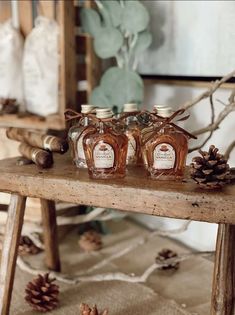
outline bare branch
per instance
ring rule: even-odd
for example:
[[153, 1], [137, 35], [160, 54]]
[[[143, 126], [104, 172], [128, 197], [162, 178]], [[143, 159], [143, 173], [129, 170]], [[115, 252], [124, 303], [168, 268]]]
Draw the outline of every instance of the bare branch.
[[203, 134], [207, 132], [214, 131], [218, 129], [221, 123], [231, 112], [235, 111], [235, 102], [229, 104], [222, 110], [213, 124], [209, 124], [209, 125], [194, 132], [192, 133], [197, 136]]
[[[202, 148], [211, 138], [214, 132], [214, 130], [211, 130], [209, 134], [203, 142], [199, 145], [190, 149], [189, 150], [188, 152], [190, 153], [196, 150], [198, 150]], [[215, 120], [215, 111], [213, 99], [213, 95], [214, 94], [210, 95], [210, 99], [211, 113], [211, 125], [213, 125]]]
[[231, 153], [235, 148], [235, 139], [228, 147], [224, 155], [227, 160], [229, 159]]
[[188, 109], [200, 102], [202, 100], [209, 97], [224, 83], [226, 82], [234, 76], [235, 76], [235, 70], [225, 76], [220, 80], [219, 80], [212, 82], [212, 84], [210, 88], [195, 98], [194, 100], [188, 101], [179, 107], [179, 108]]
[[[50, 271], [51, 276], [59, 281], [69, 284], [76, 284], [80, 282], [89, 282], [110, 281], [117, 280], [126, 282], [135, 283], [143, 283], [147, 281], [149, 277], [155, 270], [174, 263], [181, 262], [188, 259], [193, 258], [197, 256], [203, 257], [208, 256], [213, 254], [213, 252], [196, 252], [194, 253], [190, 253], [182, 254], [179, 256], [168, 259], [161, 263], [155, 263], [151, 265], [144, 271], [142, 275], [138, 276], [133, 275], [129, 275], [119, 272], [101, 274], [85, 276], [70, 276]], [[17, 264], [20, 269], [29, 273], [33, 275], [43, 274], [49, 272], [46, 270], [37, 270], [32, 267], [29, 262], [25, 262], [22, 257], [19, 256], [17, 260]]]

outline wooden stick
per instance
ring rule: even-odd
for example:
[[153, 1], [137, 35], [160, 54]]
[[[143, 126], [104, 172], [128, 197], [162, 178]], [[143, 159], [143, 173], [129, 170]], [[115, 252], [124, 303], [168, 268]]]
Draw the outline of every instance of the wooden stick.
[[46, 256], [46, 263], [48, 268], [55, 271], [60, 271], [60, 262], [58, 244], [57, 231], [56, 216], [56, 212], [55, 205], [54, 201], [44, 200], [46, 199], [41, 199], [42, 221], [43, 224], [44, 240]]
[[235, 241], [235, 226], [227, 224], [219, 224], [217, 239], [216, 252], [214, 272], [213, 287], [212, 292], [211, 315], [233, 315], [234, 307], [234, 296], [235, 274], [234, 270], [235, 266], [235, 257], [234, 253]]
[[13, 287], [14, 278], [16, 261], [18, 251], [18, 247], [22, 228], [24, 215], [26, 198], [18, 195], [12, 195], [8, 211], [8, 213], [5, 234], [2, 253], [0, 273], [0, 315], [9, 315], [10, 304]]
[[218, 80], [214, 82], [212, 82], [212, 84], [210, 88], [201, 94], [196, 97], [196, 98], [190, 101], [189, 101], [178, 107], [181, 108], [186, 109], [186, 110], [190, 108], [198, 103], [202, 100], [211, 96], [222, 84], [226, 82], [230, 79], [235, 76], [235, 70], [225, 76], [220, 80]]
[[[81, 282], [89, 282], [112, 281], [116, 280], [121, 281], [133, 283], [143, 283], [147, 281], [149, 277], [155, 270], [160, 269], [164, 266], [175, 263], [184, 261], [198, 256], [201, 257], [207, 257], [213, 254], [213, 252], [196, 252], [194, 253], [190, 253], [182, 254], [179, 256], [168, 259], [161, 263], [155, 263], [147, 267], [145, 271], [140, 275], [128, 275], [121, 272], [115, 272], [99, 274], [89, 275], [79, 275], [81, 276], [73, 275], [67, 275], [60, 273], [50, 272], [50, 276], [64, 283], [71, 284], [77, 284]], [[29, 262], [24, 261], [24, 259], [19, 256], [17, 260], [17, 266], [22, 270], [30, 274], [34, 275], [43, 274], [48, 272], [48, 270], [38, 270], [33, 268]]]

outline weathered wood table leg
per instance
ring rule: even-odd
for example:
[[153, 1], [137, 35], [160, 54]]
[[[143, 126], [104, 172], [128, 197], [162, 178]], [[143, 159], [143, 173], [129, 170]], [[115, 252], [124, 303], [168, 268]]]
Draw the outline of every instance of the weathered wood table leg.
[[20, 239], [23, 222], [24, 216], [26, 198], [18, 195], [12, 195], [9, 207], [6, 225], [5, 234], [2, 251], [1, 265], [0, 274], [0, 315], [9, 315], [10, 304], [13, 287], [14, 278], [16, 262], [18, 251], [18, 247]]
[[234, 309], [235, 275], [235, 226], [227, 224], [219, 224], [217, 239], [216, 252], [213, 285], [212, 294], [211, 315], [234, 315]]
[[44, 233], [44, 239], [46, 258], [46, 263], [48, 268], [55, 271], [60, 271], [61, 267], [60, 266], [60, 262], [58, 244], [57, 229], [56, 216], [56, 212], [55, 205], [54, 201], [44, 200], [46, 199], [41, 199], [42, 220]]

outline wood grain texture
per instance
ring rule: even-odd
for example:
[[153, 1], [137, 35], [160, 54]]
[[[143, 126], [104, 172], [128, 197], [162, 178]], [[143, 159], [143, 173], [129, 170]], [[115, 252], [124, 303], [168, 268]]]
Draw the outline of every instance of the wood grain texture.
[[14, 192], [26, 196], [58, 201], [70, 202], [70, 203], [104, 207], [160, 216], [218, 223], [226, 223], [235, 224], [235, 214], [234, 210], [235, 202], [235, 185], [229, 185], [221, 191], [206, 191], [199, 188], [195, 183], [188, 179], [184, 182], [164, 181], [154, 181], [146, 177], [145, 171], [140, 168], [133, 168], [129, 169], [127, 175], [124, 179], [109, 180], [90, 180], [86, 170], [79, 170], [72, 164], [71, 159], [67, 154], [62, 156], [54, 154], [54, 165], [51, 169], [45, 170], [38, 169], [35, 165], [19, 166], [15, 165], [17, 159], [9, 159], [0, 161], [0, 191]]
[[[88, 100], [92, 91], [95, 87], [99, 85], [99, 82], [101, 77], [102, 69], [101, 64], [101, 60], [96, 54], [94, 50], [94, 40], [91, 36], [86, 36], [86, 79], [88, 84], [87, 91], [88, 96], [87, 94]], [[84, 6], [87, 8], [96, 8], [96, 5], [94, 1], [90, 0], [86, 1], [85, 0]]]
[[235, 256], [234, 252], [235, 244], [235, 226], [227, 224], [220, 224], [218, 230], [215, 262], [213, 284], [212, 292], [211, 315], [234, 315], [235, 281]]
[[42, 220], [43, 228], [44, 241], [46, 257], [46, 264], [49, 269], [60, 272], [60, 261], [59, 257], [58, 240], [57, 231], [56, 216], [56, 212], [55, 205], [54, 201], [44, 200], [46, 199], [41, 199]]
[[4, 240], [2, 253], [0, 275], [0, 315], [8, 315], [9, 313], [10, 304], [13, 286], [15, 270], [18, 248], [24, 216], [26, 198], [16, 195], [12, 195], [9, 207]]
[[4, 1], [0, 1], [0, 23], [2, 23], [9, 19], [10, 17], [11, 19], [11, 2], [10, 0], [6, 0]]
[[76, 94], [77, 90], [76, 67], [76, 54], [75, 21], [75, 8], [73, 0], [68, 0], [66, 1], [58, 1], [58, 20], [60, 27], [60, 54], [61, 58], [60, 71], [60, 102], [59, 106], [60, 110], [59, 112], [62, 118], [63, 117], [65, 108], [72, 108], [76, 110]]
[[60, 130], [65, 128], [65, 123], [63, 118], [57, 114], [48, 116], [44, 119], [38, 116], [34, 115], [27, 116], [22, 118], [23, 117], [18, 117], [18, 115], [12, 114], [10, 115], [4, 115], [0, 116], [0, 127], [9, 127], [26, 128], [42, 130], [52, 129], [55, 130]]

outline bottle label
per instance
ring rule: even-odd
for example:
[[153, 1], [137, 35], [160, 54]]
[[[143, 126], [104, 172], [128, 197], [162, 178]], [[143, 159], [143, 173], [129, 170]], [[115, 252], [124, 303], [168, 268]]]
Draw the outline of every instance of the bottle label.
[[170, 144], [166, 143], [161, 143], [155, 147], [153, 154], [154, 163], [153, 164], [153, 168], [158, 169], [170, 169], [174, 168], [175, 162], [175, 151], [173, 147]]
[[79, 159], [84, 160], [85, 160], [85, 155], [83, 145], [83, 141], [84, 135], [81, 135], [78, 140], [77, 143], [77, 155]]
[[94, 158], [94, 162], [95, 168], [112, 168], [114, 165], [114, 159], [115, 155], [112, 146], [106, 143], [102, 142], [103, 143], [98, 143], [95, 147], [93, 153]]
[[136, 141], [133, 135], [131, 134], [127, 134], [128, 140], [128, 145], [127, 156], [127, 160], [132, 159], [135, 157], [136, 153]]

